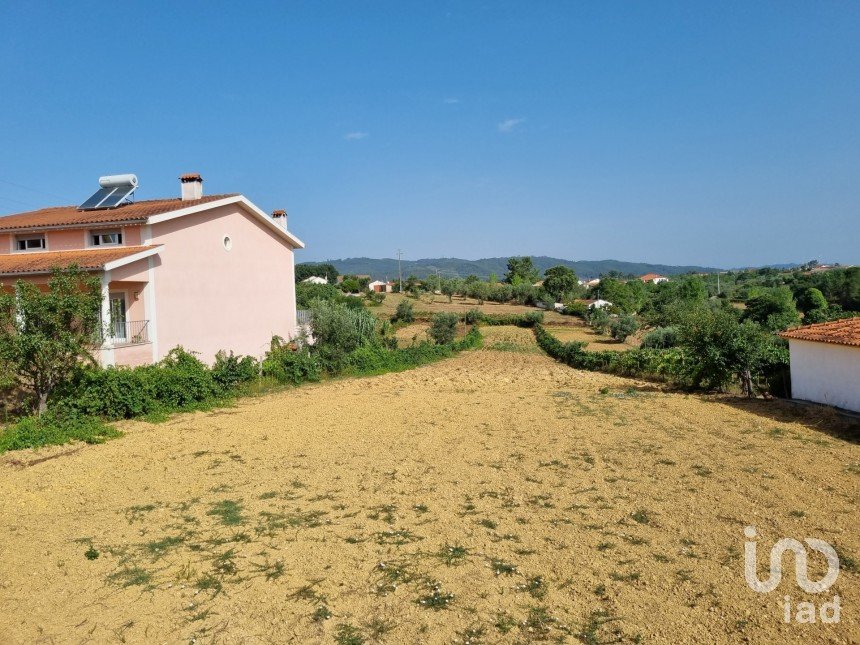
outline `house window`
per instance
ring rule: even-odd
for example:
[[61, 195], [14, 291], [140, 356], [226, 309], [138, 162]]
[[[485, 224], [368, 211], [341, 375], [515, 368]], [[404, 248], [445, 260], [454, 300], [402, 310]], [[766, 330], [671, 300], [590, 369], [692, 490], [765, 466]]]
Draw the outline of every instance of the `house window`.
[[123, 240], [121, 231], [100, 231], [91, 233], [91, 246], [112, 246], [121, 245]]
[[46, 248], [46, 242], [44, 234], [43, 235], [20, 237], [16, 238], [17, 246], [17, 250], [21, 251], [36, 250], [42, 250]]

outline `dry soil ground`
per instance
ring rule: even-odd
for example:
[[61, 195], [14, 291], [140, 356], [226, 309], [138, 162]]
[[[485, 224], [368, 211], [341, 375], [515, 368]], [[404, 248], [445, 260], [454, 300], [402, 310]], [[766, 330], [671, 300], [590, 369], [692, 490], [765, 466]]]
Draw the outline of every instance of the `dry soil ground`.
[[[355, 380], [337, 380], [243, 401], [233, 408], [176, 417], [163, 424], [127, 423], [125, 437], [102, 445], [20, 452], [0, 457], [0, 640], [4, 643], [59, 642], [214, 642], [413, 643], [566, 641], [571, 642], [856, 642], [858, 638], [860, 446], [827, 433], [839, 424], [820, 410], [790, 408], [787, 404], [666, 393], [647, 383], [572, 370], [532, 350], [524, 330], [488, 330], [488, 346], [503, 344], [518, 351], [478, 351], [413, 371]], [[775, 539], [818, 537], [837, 546], [845, 568], [826, 598], [839, 594], [843, 608], [839, 624], [784, 624], [781, 598], [822, 601], [797, 589], [789, 557], [782, 585], [770, 594], [754, 594], [743, 581], [743, 529], [755, 524], [760, 537], [760, 569]]]
[[[399, 302], [405, 299], [413, 304], [415, 312], [426, 313], [453, 312], [464, 313], [472, 309], [478, 309], [489, 314], [519, 314], [537, 311], [542, 311], [534, 307], [507, 303], [498, 303], [486, 301], [479, 305], [477, 300], [458, 296], [454, 296], [449, 304], [447, 296], [425, 294], [419, 300], [399, 294], [388, 294], [380, 307], [369, 307], [370, 311], [383, 318], [388, 319], [393, 315]], [[564, 316], [556, 312], [545, 311], [545, 319], [547, 323], [565, 324], [575, 319], [568, 316]]]

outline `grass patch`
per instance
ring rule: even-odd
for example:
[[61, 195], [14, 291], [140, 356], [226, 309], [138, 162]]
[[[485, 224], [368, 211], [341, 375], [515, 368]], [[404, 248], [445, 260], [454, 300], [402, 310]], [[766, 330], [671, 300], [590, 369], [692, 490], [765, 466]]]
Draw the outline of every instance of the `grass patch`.
[[441, 548], [437, 555], [447, 566], [454, 566], [460, 564], [465, 561], [465, 560], [468, 555], [468, 548], [457, 545], [446, 545]]
[[109, 575], [108, 580], [113, 583], [119, 585], [124, 588], [132, 586], [143, 586], [149, 584], [152, 577], [151, 573], [139, 567], [126, 567]]
[[91, 444], [98, 444], [110, 439], [122, 436], [121, 432], [97, 418], [78, 415], [65, 415], [49, 412], [39, 417], [33, 416], [24, 418], [0, 431], [0, 454], [7, 451], [41, 447], [48, 445], [62, 445], [75, 441], [80, 441]]
[[230, 526], [236, 526], [244, 523], [245, 519], [242, 513], [242, 506], [241, 502], [232, 500], [222, 500], [212, 505], [209, 511], [207, 511], [207, 515], [217, 517], [223, 525]]

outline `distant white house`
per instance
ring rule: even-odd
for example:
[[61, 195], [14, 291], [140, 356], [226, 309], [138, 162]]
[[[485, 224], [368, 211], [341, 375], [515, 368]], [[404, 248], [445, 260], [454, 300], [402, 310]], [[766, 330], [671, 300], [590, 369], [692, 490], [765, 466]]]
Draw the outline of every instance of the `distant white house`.
[[587, 281], [583, 283], [585, 286], [590, 288], [593, 287], [598, 286], [600, 283], [600, 279], [593, 279]]
[[385, 281], [375, 280], [377, 281], [370, 282], [368, 286], [371, 291], [382, 293], [391, 293], [393, 290], [393, 283], [390, 281]]
[[588, 308], [593, 309], [602, 309], [606, 307], [611, 307], [612, 303], [608, 301], [601, 299], [596, 299], [594, 300], [586, 301], [588, 304]]
[[648, 273], [638, 277], [642, 282], [646, 283], [650, 282], [654, 284], [658, 284], [669, 281], [669, 278], [655, 273]]
[[792, 398], [820, 403], [860, 413], [860, 317], [806, 326], [784, 332], [781, 336], [789, 341]]
[[328, 281], [326, 277], [311, 276], [301, 281], [304, 283], [317, 284], [328, 284]]

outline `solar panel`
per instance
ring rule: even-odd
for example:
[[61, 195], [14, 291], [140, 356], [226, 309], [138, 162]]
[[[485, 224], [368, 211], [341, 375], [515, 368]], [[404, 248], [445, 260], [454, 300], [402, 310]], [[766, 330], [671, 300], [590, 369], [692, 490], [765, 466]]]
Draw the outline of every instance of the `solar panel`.
[[103, 201], [117, 189], [114, 187], [109, 187], [107, 188], [101, 188], [87, 200], [78, 207], [82, 210], [95, 209], [99, 208], [99, 204]]
[[121, 175], [100, 178], [99, 182], [101, 186], [94, 194], [79, 206], [79, 210], [90, 210], [114, 208], [123, 203], [134, 191], [137, 187], [137, 178], [133, 175]]

